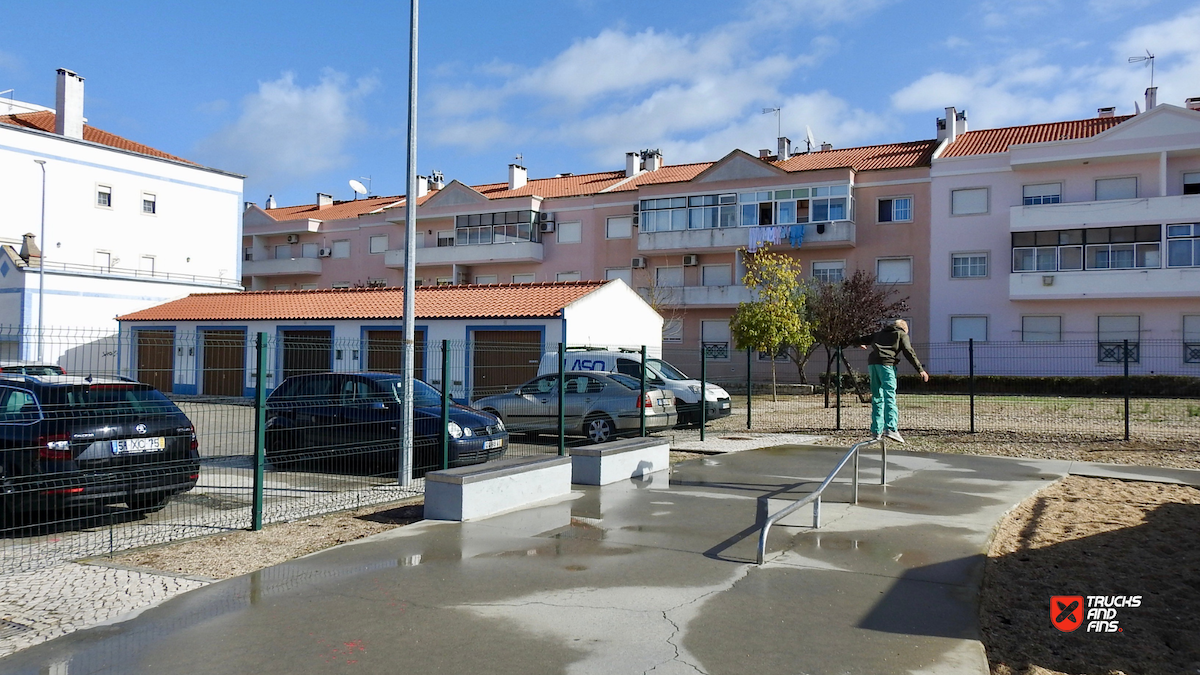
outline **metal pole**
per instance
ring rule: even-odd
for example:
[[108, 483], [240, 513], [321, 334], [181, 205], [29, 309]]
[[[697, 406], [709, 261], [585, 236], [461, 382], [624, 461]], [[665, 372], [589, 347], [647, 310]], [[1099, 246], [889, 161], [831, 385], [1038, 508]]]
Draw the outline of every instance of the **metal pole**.
[[1129, 339], [1123, 340], [1123, 373], [1124, 395], [1124, 440], [1130, 440], [1130, 390], [1129, 367], [1130, 356], [1129, 345]]
[[405, 259], [403, 299], [404, 345], [402, 379], [401, 455], [398, 470], [398, 481], [401, 486], [407, 486], [412, 482], [414, 421], [413, 410], [413, 379], [415, 375], [415, 279], [417, 196], [416, 153], [418, 34], [418, 20], [419, 0], [411, 0], [410, 25], [410, 53], [408, 109], [407, 170], [405, 209]]
[[442, 391], [441, 402], [441, 454], [442, 460], [441, 469], [448, 469], [449, 447], [449, 434], [448, 430], [450, 403], [449, 387], [450, 383], [449, 374], [449, 362], [448, 339], [442, 339], [441, 366]]
[[746, 380], [747, 388], [747, 414], [746, 427], [748, 431], [752, 428], [752, 395], [753, 391], [752, 368], [752, 350], [747, 347], [747, 376]]
[[841, 430], [842, 426], [841, 415], [841, 367], [842, 351], [839, 346], [836, 350], [836, 397], [835, 401], [836, 411], [836, 430]]
[[968, 343], [969, 375], [970, 414], [970, 433], [976, 433], [975, 418], [975, 378], [974, 359], [973, 338], [969, 338]]
[[560, 342], [558, 346], [558, 371], [557, 394], [557, 419], [558, 441], [558, 456], [566, 456], [565, 433], [565, 343]]
[[266, 403], [265, 376], [268, 362], [267, 355], [268, 335], [264, 332], [259, 332], [256, 341], [255, 405], [255, 439], [254, 480], [252, 506], [252, 530], [257, 531], [262, 530], [264, 491], [265, 438], [266, 430]]
[[706, 396], [707, 378], [706, 374], [707, 370], [707, 351], [702, 341], [701, 346], [701, 372], [699, 401], [700, 440], [704, 442], [706, 433]]
[[37, 360], [42, 363], [44, 359], [43, 340], [44, 323], [43, 319], [44, 299], [44, 276], [47, 247], [45, 239], [45, 207], [46, 177], [45, 160], [33, 160], [41, 166], [42, 178], [41, 213], [40, 233], [38, 243], [41, 254], [39, 260], [39, 283], [38, 306], [38, 329]]
[[640, 413], [640, 437], [647, 437], [646, 422], [646, 407], [645, 403], [647, 383], [646, 384], [647, 362], [647, 349], [644, 344], [640, 351], [641, 358], [640, 379], [639, 409]]

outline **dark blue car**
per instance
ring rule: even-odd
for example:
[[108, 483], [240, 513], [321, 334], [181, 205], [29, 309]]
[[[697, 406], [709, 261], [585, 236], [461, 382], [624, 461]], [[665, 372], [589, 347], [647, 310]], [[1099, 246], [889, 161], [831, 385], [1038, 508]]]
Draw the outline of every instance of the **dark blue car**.
[[[290, 468], [300, 461], [333, 458], [356, 462], [376, 473], [395, 468], [399, 459], [402, 378], [392, 373], [338, 373], [328, 372], [293, 376], [286, 379], [267, 399], [267, 424], [266, 451], [268, 460], [278, 468]], [[481, 463], [502, 456], [508, 448], [508, 434], [498, 417], [451, 402], [447, 429], [449, 436], [449, 467]], [[414, 380], [414, 475], [442, 468], [441, 446], [442, 430], [440, 393], [420, 380]]]

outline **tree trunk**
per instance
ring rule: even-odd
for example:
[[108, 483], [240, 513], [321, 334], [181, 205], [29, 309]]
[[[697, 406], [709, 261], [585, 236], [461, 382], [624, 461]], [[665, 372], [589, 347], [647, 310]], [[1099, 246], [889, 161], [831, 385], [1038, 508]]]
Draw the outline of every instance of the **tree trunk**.
[[789, 349], [788, 354], [792, 361], [797, 365], [800, 383], [803, 384], [808, 384], [805, 370], [807, 363], [810, 359], [811, 355], [815, 352], [819, 345], [813, 343], [802, 355], [799, 350], [793, 347]]

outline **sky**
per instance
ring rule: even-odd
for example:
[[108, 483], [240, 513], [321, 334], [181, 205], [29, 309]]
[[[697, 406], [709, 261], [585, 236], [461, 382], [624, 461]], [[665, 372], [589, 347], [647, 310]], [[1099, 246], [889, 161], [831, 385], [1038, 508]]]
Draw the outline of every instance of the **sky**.
[[[1149, 0], [985, 0], [957, 3], [874, 0], [523, 0], [515, 2], [463, 0], [420, 4], [416, 172], [474, 184], [507, 181], [507, 164], [520, 162], [533, 177], [623, 169], [625, 152], [659, 148], [668, 164], [716, 160], [734, 150], [774, 149], [778, 132], [801, 144], [809, 128], [817, 142], [843, 147], [929, 139], [948, 105], [967, 110], [970, 129], [1087, 118], [1106, 105], [1130, 115], [1152, 80], [1147, 62], [1130, 63], [1128, 58], [1152, 53], [1159, 102], [1177, 104], [1200, 93], [1200, 2]], [[375, 195], [402, 195], [406, 177], [410, 2], [359, 0], [355, 2], [208, 0], [202, 3], [48, 1], [5, 7], [6, 38], [0, 42], [0, 93], [18, 100], [53, 106], [56, 68], [70, 68], [85, 78], [85, 115], [91, 125], [193, 161], [246, 176], [245, 199], [262, 205], [270, 194], [281, 205], [313, 203], [318, 191], [351, 200], [350, 178], [368, 184]]]

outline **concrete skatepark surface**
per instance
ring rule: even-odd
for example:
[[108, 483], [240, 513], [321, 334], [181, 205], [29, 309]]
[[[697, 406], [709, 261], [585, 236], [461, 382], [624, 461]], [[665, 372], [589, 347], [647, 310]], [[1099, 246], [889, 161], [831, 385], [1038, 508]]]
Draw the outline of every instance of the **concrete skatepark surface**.
[[0, 673], [496, 673], [988, 673], [978, 634], [977, 595], [986, 545], [1000, 516], [1033, 492], [1071, 471], [1071, 462], [889, 452], [888, 486], [880, 486], [878, 453], [863, 454], [859, 505], [849, 506], [849, 473], [825, 493], [822, 529], [811, 529], [811, 510], [805, 507], [771, 529], [765, 566], [754, 565], [761, 507], [774, 511], [814, 489], [845, 450], [788, 446], [721, 455], [677, 464], [671, 472], [597, 488], [576, 488], [568, 498], [469, 523], [422, 522], [184, 594], [120, 623], [77, 632], [0, 659]]

